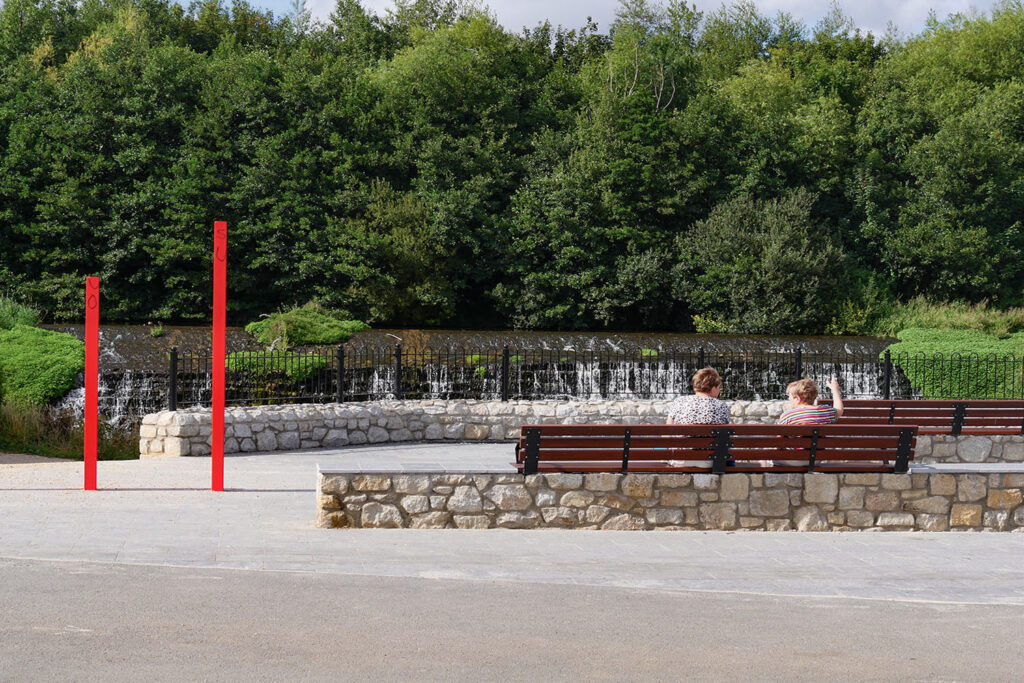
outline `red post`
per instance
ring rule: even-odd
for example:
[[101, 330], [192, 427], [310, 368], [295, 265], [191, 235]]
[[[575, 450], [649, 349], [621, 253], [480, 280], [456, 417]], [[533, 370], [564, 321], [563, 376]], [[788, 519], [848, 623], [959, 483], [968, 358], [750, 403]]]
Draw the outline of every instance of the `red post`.
[[212, 412], [212, 421], [211, 450], [212, 470], [211, 487], [213, 491], [224, 491], [224, 422], [225, 400], [225, 319], [226, 292], [227, 230], [227, 222], [217, 220], [214, 225], [213, 294], [213, 305]]
[[98, 334], [100, 299], [100, 277], [86, 277], [85, 352], [85, 396], [83, 453], [84, 457], [84, 490], [97, 490], [97, 432], [98, 410]]

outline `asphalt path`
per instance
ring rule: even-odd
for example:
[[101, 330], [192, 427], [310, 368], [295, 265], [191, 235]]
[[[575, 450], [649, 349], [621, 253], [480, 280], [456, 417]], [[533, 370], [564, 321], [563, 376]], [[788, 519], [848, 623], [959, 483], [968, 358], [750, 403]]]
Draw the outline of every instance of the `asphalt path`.
[[470, 580], [415, 579], [272, 571], [228, 570], [70, 562], [1, 560], [4, 606], [0, 622], [3, 680], [135, 681], [140, 680], [528, 680], [881, 680], [976, 681], [1019, 680], [1021, 630], [1024, 607], [753, 595]]
[[[208, 492], [208, 458], [100, 463], [100, 492], [81, 492], [81, 464], [32, 460], [0, 466], [0, 680], [269, 680], [874, 680], [1017, 681], [1024, 666], [1024, 534], [968, 533], [844, 533], [329, 530], [313, 528], [315, 468], [376, 456], [366, 448], [337, 452], [240, 456], [227, 459], [228, 493]], [[411, 446], [400, 454], [403, 461], [452, 457], [459, 448], [446, 445], [443, 452]]]

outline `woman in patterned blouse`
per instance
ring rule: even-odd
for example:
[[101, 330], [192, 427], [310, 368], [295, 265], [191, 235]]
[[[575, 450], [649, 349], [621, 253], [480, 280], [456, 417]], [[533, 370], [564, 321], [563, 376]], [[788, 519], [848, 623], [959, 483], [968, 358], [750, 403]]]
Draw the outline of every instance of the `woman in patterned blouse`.
[[670, 404], [666, 424], [728, 424], [730, 420], [729, 406], [719, 399], [722, 385], [721, 377], [713, 368], [707, 367], [698, 371], [692, 378], [694, 395], [679, 397]]
[[843, 411], [843, 403], [838, 382], [834, 377], [830, 382], [829, 386], [832, 393], [834, 406], [822, 406], [814, 405], [818, 395], [818, 388], [814, 381], [805, 378], [792, 383], [787, 388], [790, 404], [789, 409], [782, 413], [779, 419], [779, 424], [793, 425], [818, 425], [835, 423]]

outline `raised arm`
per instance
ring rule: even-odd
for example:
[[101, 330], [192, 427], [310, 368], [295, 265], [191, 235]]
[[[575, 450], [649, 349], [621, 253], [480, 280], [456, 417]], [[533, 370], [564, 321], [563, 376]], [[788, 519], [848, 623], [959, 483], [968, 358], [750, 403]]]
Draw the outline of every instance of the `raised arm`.
[[839, 384], [837, 379], [833, 378], [829, 383], [829, 387], [832, 393], [833, 399], [833, 406], [840, 417], [842, 415], [844, 407]]

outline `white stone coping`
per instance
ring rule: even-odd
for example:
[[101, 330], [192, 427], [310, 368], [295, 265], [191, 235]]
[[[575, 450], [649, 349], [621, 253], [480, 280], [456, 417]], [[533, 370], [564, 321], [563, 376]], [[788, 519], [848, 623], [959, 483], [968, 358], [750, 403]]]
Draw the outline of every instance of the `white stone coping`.
[[1024, 473], [1024, 464], [1016, 463], [909, 463], [909, 474], [957, 474], [961, 473], [978, 474], [1011, 474]]
[[418, 464], [414, 467], [404, 467], [400, 465], [392, 465], [384, 464], [371, 468], [356, 466], [347, 466], [323, 468], [317, 463], [317, 471], [319, 475], [381, 474], [448, 474], [469, 475], [492, 474], [517, 474], [518, 470], [513, 466], [500, 467], [490, 466], [481, 466], [472, 468], [460, 467], [447, 467], [443, 465]]
[[[443, 465], [417, 464], [413, 467], [383, 463], [368, 469], [357, 465], [323, 468], [317, 463], [317, 472], [322, 475], [353, 474], [413, 473], [418, 474], [515, 474], [519, 471], [511, 465], [506, 467], [482, 466], [473, 468], [459, 467], [447, 467]], [[1024, 464], [990, 463], [948, 463], [920, 464], [910, 463], [908, 474], [1024, 474]], [[635, 471], [633, 474], [650, 474]], [[745, 474], [759, 474], [756, 472], [745, 472]], [[659, 474], [673, 474], [670, 472], [663, 472]], [[692, 471], [684, 474], [694, 474]]]

